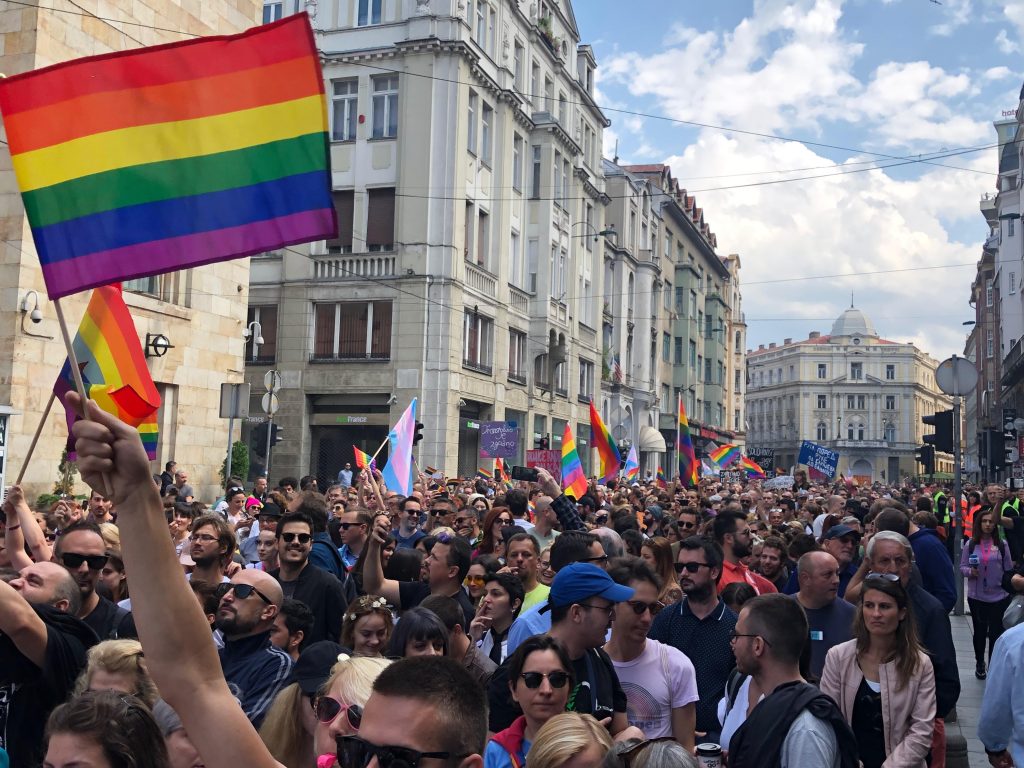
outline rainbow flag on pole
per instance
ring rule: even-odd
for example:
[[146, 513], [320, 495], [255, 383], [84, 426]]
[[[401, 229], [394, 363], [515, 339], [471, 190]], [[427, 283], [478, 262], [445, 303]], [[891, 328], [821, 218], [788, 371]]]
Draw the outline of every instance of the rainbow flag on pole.
[[[105, 411], [138, 429], [148, 456], [155, 460], [158, 437], [157, 414], [161, 399], [147, 367], [144, 353], [129, 311], [123, 300], [120, 284], [94, 289], [73, 344], [88, 395]], [[67, 358], [52, 390], [63, 405], [66, 392], [76, 390], [69, 362]], [[65, 409], [69, 434], [67, 447], [69, 459], [75, 460], [74, 443], [70, 429], [79, 416], [73, 410]]]
[[566, 424], [563, 435], [561, 462], [562, 486], [567, 494], [578, 500], [587, 493], [588, 486], [576, 448], [575, 442], [570, 425]]
[[639, 475], [639, 467], [637, 449], [635, 445], [631, 447], [624, 466], [625, 479], [631, 482], [635, 481]]
[[376, 462], [374, 457], [364, 452], [357, 447], [353, 446], [355, 460], [356, 466], [361, 469], [377, 470]]
[[388, 490], [393, 490], [407, 497], [412, 493], [413, 477], [412, 454], [416, 418], [417, 398], [413, 398], [411, 402], [389, 434], [389, 454], [388, 461], [382, 473], [382, 478]]
[[725, 444], [712, 451], [709, 456], [719, 467], [724, 468], [739, 460], [742, 455], [742, 453], [738, 446], [731, 444]]
[[485, 478], [489, 479], [493, 479], [493, 473], [487, 469], [477, 468], [477, 474]]
[[511, 481], [509, 473], [506, 468], [504, 461], [500, 458], [495, 459], [495, 477], [506, 486], [507, 489], [511, 489], [513, 485]]
[[699, 480], [699, 470], [689, 430], [688, 421], [681, 392], [678, 398], [678, 417], [676, 451], [679, 464], [679, 476], [685, 487], [697, 487]]
[[598, 477], [604, 481], [616, 476], [622, 463], [621, 455], [614, 441], [591, 399], [589, 406], [591, 429], [591, 444], [598, 450], [599, 460], [599, 466]]
[[307, 14], [300, 13], [234, 36], [211, 37], [79, 59], [0, 80], [0, 107], [16, 175], [51, 299], [105, 284], [219, 261], [336, 235], [327, 147], [327, 119], [321, 66]]
[[656, 476], [656, 483], [659, 488], [667, 488], [667, 478], [663, 469], [661, 466], [658, 466]]
[[755, 478], [764, 479], [766, 475], [765, 471], [755, 462], [751, 459], [745, 456], [742, 456], [739, 461], [739, 465], [746, 471], [748, 478]]

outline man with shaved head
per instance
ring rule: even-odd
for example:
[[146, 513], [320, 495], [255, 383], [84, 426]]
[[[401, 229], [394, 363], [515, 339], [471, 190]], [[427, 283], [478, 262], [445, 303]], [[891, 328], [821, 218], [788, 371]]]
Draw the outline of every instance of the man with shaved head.
[[804, 609], [808, 619], [811, 650], [810, 669], [814, 678], [820, 678], [828, 650], [834, 646], [850, 640], [852, 636], [852, 622], [855, 610], [853, 605], [838, 597], [840, 578], [840, 564], [834, 556], [824, 551], [813, 551], [805, 554], [798, 560], [797, 571], [799, 590], [794, 596]]
[[65, 700], [72, 690], [77, 676], [85, 664], [87, 649], [97, 642], [96, 634], [74, 615], [81, 609], [82, 599], [77, 581], [61, 566], [50, 561], [28, 564], [10, 583], [0, 582], [0, 748], [5, 748], [14, 766], [40, 765], [43, 730], [50, 711]]
[[220, 584], [220, 601], [215, 626], [224, 634], [225, 646], [219, 651], [224, 678], [233, 689], [245, 713], [255, 727], [259, 727], [271, 703], [288, 679], [292, 664], [291, 656], [271, 644], [271, 630], [285, 597], [278, 582], [272, 575], [253, 569], [246, 569], [238, 572], [229, 583]]

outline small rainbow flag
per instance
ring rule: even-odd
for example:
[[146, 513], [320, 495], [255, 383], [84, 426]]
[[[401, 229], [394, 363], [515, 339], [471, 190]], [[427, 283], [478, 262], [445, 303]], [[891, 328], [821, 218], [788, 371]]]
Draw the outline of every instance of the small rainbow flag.
[[699, 480], [699, 470], [689, 430], [688, 420], [681, 393], [678, 399], [678, 417], [676, 450], [679, 467], [679, 476], [685, 487], [697, 487]]
[[610, 433], [599, 414], [592, 399], [589, 406], [591, 429], [591, 443], [598, 450], [599, 466], [598, 477], [604, 481], [616, 476], [622, 463], [621, 455]]
[[766, 475], [765, 471], [755, 462], [751, 459], [745, 456], [742, 456], [739, 461], [741, 467], [746, 471], [748, 478], [757, 478], [764, 479]]
[[477, 475], [481, 476], [488, 479], [493, 479], [494, 476], [492, 472], [486, 469], [478, 468], [477, 471]]
[[513, 487], [510, 477], [504, 462], [500, 457], [495, 460], [495, 477], [509, 489]]
[[[148, 456], [155, 460], [158, 437], [157, 415], [161, 399], [147, 367], [143, 350], [129, 311], [123, 300], [120, 285], [116, 284], [94, 290], [74, 340], [73, 345], [88, 395], [105, 411], [138, 429]], [[69, 361], [67, 359], [54, 386], [54, 393], [63, 405], [66, 392], [76, 390]], [[68, 458], [75, 461], [74, 442], [70, 429], [79, 416], [72, 410], [65, 409], [69, 433], [68, 444]]]
[[663, 488], [667, 488], [667, 478], [663, 469], [660, 465], [657, 469], [656, 478], [656, 483], [658, 487]]
[[576, 448], [575, 442], [570, 425], [566, 424], [563, 435], [561, 462], [562, 486], [567, 494], [578, 500], [587, 493], [588, 485]]
[[710, 453], [709, 456], [719, 467], [724, 468], [739, 460], [742, 455], [742, 453], [738, 446], [731, 444], [724, 444]]
[[356, 466], [360, 469], [367, 469], [376, 470], [377, 468], [375, 458], [359, 449], [358, 447], [353, 446]]
[[638, 478], [640, 469], [639, 467], [637, 449], [635, 445], [631, 447], [624, 466], [624, 472], [626, 480], [632, 482]]
[[393, 490], [405, 496], [411, 495], [413, 483], [412, 449], [416, 419], [417, 398], [413, 398], [395, 426], [389, 431], [389, 454], [388, 461], [382, 474], [383, 481], [388, 490]]
[[84, 58], [9, 77], [0, 82], [0, 105], [13, 165], [51, 299], [117, 281], [157, 274], [334, 236], [337, 232], [327, 151], [327, 119], [321, 67], [308, 15], [300, 13], [237, 35], [205, 38]]

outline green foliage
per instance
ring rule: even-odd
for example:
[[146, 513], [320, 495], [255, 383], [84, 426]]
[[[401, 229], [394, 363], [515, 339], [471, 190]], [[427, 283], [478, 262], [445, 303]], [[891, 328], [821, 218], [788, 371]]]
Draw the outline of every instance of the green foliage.
[[[244, 442], [240, 441], [235, 441], [232, 446], [231, 470], [230, 475], [244, 479], [248, 477], [250, 462], [249, 446]], [[228, 476], [226, 472], [226, 458], [222, 463], [219, 470], [219, 475], [222, 487], [226, 482]]]
[[66, 446], [62, 453], [61, 459], [58, 468], [58, 478], [54, 485], [53, 494], [57, 496], [70, 495], [73, 493], [77, 468], [74, 462], [69, 461]]

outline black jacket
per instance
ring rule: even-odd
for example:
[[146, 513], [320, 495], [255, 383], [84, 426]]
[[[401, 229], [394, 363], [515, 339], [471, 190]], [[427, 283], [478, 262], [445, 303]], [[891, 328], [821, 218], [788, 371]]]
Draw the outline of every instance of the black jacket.
[[[304, 646], [323, 640], [339, 642], [343, 617], [348, 605], [341, 582], [332, 574], [307, 562], [296, 582], [292, 598], [305, 604], [312, 612], [314, 616], [313, 628], [303, 642]], [[280, 569], [269, 572], [272, 576], [280, 582]]]
[[952, 638], [950, 622], [947, 612], [937, 598], [918, 585], [910, 583], [908, 592], [921, 643], [925, 648], [933, 664], [936, 686], [936, 712], [938, 717], [945, 717], [956, 704], [960, 694], [961, 687], [955, 649]]

